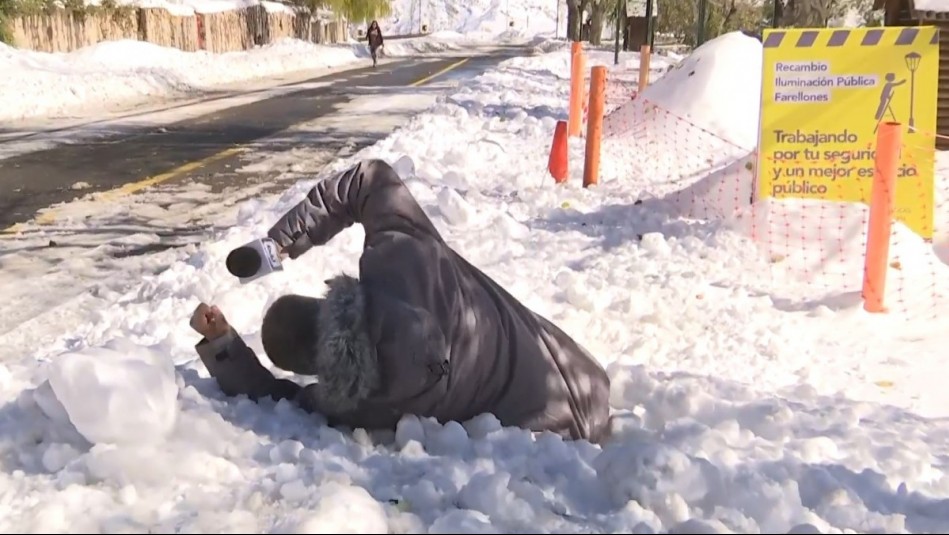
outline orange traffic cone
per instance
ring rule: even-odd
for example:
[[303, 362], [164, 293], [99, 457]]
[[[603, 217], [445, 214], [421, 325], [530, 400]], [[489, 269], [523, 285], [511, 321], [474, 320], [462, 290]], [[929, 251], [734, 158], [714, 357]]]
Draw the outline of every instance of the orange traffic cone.
[[566, 181], [568, 174], [568, 162], [567, 121], [558, 121], [556, 127], [550, 152], [548, 166], [548, 171], [558, 184]]

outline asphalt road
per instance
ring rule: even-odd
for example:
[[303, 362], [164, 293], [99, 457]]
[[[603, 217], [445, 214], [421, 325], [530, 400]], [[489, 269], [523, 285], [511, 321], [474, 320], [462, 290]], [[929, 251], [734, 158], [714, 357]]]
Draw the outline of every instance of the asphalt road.
[[[377, 91], [380, 99], [395, 88], [419, 87], [451, 77], [474, 76], [508, 58], [527, 53], [523, 48], [510, 47], [496, 50], [489, 54], [469, 57], [459, 65], [460, 57], [409, 59], [332, 74], [303, 82], [325, 82], [322, 87], [305, 89], [207, 114], [168, 125], [128, 133], [121, 136], [59, 146], [0, 160], [0, 232], [14, 225], [32, 220], [39, 210], [94, 192], [108, 191], [129, 193], [146, 187], [151, 183], [187, 180], [214, 181], [216, 176], [233, 176], [227, 173], [217, 174], [214, 169], [228, 169], [239, 156], [238, 149], [262, 138], [272, 136], [296, 124], [315, 120], [332, 113], [353, 98]], [[309, 139], [308, 143], [347, 144], [347, 139]], [[374, 140], [362, 138], [349, 144], [358, 149]], [[78, 192], [70, 186], [83, 181], [89, 185]]]

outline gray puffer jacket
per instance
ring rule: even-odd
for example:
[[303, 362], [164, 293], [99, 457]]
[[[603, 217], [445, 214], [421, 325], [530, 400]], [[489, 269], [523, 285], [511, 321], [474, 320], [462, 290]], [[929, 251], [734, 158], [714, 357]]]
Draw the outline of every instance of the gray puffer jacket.
[[448, 246], [394, 170], [383, 161], [369, 159], [318, 183], [307, 196], [276, 223], [268, 234], [295, 259], [314, 246], [320, 246], [356, 222], [365, 228], [365, 244], [359, 267], [359, 280], [341, 276], [331, 280], [320, 314], [314, 358], [319, 383], [302, 388], [269, 373], [236, 334], [197, 345], [200, 356], [226, 393], [292, 398], [306, 408], [326, 415], [331, 423], [370, 428], [393, 428], [403, 414], [435, 417], [441, 421], [464, 421], [483, 413], [493, 413], [504, 425], [551, 431], [568, 438], [599, 442], [608, 435], [610, 382], [603, 368], [578, 344], [555, 325], [530, 310]]

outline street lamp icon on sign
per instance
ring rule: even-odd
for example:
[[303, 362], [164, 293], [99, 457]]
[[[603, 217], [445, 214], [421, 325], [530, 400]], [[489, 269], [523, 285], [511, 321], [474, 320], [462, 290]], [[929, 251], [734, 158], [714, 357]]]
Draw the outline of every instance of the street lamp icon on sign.
[[915, 118], [914, 114], [915, 94], [915, 74], [920, 65], [921, 55], [915, 52], [910, 52], [905, 57], [905, 61], [910, 73], [911, 80], [910, 85], [910, 101], [909, 124], [909, 132], [915, 132]]
[[[906, 83], [906, 78], [896, 81], [896, 74], [891, 72], [885, 75], [885, 82], [881, 91], [880, 98], [880, 102], [875, 115], [876, 125], [873, 132], [876, 133], [880, 124], [888, 114], [893, 123], [899, 121], [892, 107], [892, 100], [895, 92], [895, 88]], [[910, 52], [905, 57], [905, 63], [910, 75], [909, 112], [908, 128], [909, 132], [915, 132], [915, 74], [920, 65], [921, 55], [915, 52]]]

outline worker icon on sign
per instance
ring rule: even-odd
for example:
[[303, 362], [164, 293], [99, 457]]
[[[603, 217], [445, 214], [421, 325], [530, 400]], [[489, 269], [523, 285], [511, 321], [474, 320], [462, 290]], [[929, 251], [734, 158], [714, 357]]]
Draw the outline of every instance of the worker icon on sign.
[[874, 134], [877, 130], [883, 119], [888, 112], [893, 122], [898, 122], [895, 114], [892, 108], [892, 100], [894, 92], [894, 88], [898, 86], [906, 83], [906, 78], [896, 82], [896, 77], [894, 73], [887, 73], [885, 76], [886, 82], [883, 86], [880, 96], [880, 102], [877, 110], [875, 116], [877, 123], [874, 129]]

